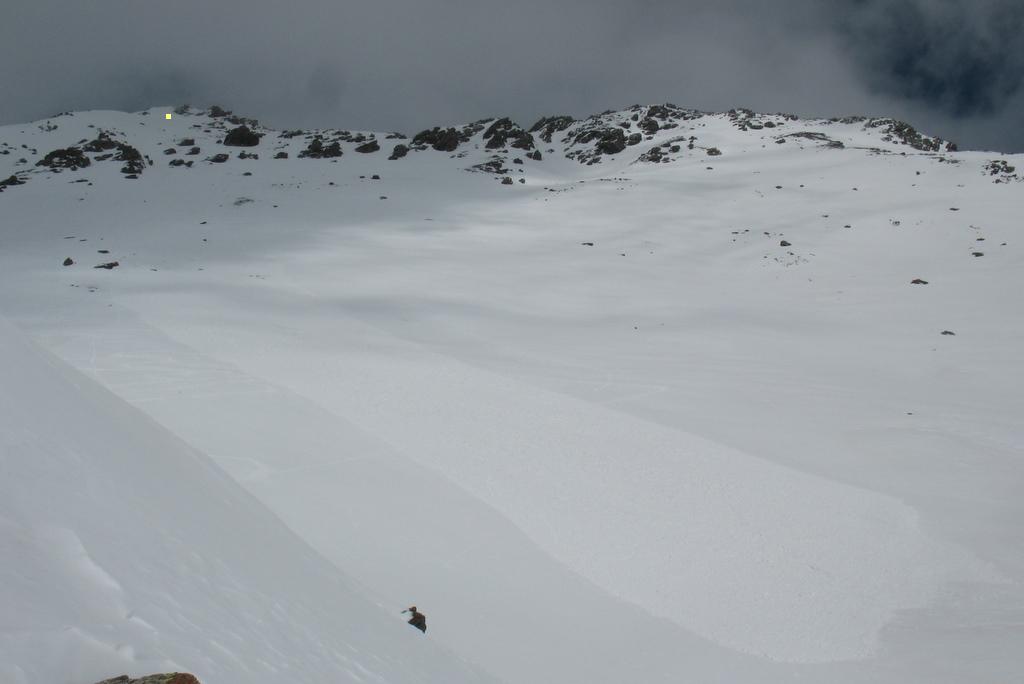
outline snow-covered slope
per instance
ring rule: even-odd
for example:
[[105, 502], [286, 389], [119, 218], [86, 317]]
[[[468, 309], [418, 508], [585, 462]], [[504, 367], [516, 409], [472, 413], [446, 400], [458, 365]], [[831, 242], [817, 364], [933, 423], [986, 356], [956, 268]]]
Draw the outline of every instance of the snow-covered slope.
[[[1014, 156], [962, 151], [888, 119], [807, 120], [742, 111], [708, 115], [667, 105], [605, 113], [583, 121], [549, 118], [526, 130], [505, 119], [441, 128], [413, 136], [349, 131], [278, 132], [221, 112], [80, 113], [0, 130], [0, 175], [23, 179], [0, 194], [0, 307], [45, 345], [214, 459], [318, 551], [396, 607], [414, 601], [427, 611], [432, 638], [509, 681], [783, 681], [808, 675], [835, 681], [959, 681], [1008, 676], [1022, 667], [1016, 647], [1024, 615], [1024, 562], [1017, 532], [1021, 523], [1022, 365], [1021, 254], [1015, 236], [1024, 190]], [[243, 126], [263, 136], [250, 147], [224, 146], [225, 135]], [[83, 151], [50, 157], [77, 167], [57, 173], [37, 161], [69, 145]], [[154, 162], [125, 169], [134, 155], [119, 140]]]
[[32, 345], [0, 318], [0, 602], [4, 607], [0, 630], [0, 680], [14, 684], [61, 682], [88, 684], [124, 672], [139, 675], [158, 671], [191, 670], [204, 682], [364, 681], [492, 681], [434, 645], [366, 598], [365, 589], [341, 574], [205, 457], [90, 380]]

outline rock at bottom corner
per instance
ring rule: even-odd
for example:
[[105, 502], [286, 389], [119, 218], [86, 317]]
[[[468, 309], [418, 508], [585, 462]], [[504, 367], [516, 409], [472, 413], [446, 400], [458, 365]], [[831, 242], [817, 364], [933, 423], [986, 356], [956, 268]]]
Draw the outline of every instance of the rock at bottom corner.
[[186, 673], [166, 673], [164, 674], [154, 674], [136, 678], [129, 678], [126, 674], [99, 682], [96, 684], [201, 684], [194, 675]]

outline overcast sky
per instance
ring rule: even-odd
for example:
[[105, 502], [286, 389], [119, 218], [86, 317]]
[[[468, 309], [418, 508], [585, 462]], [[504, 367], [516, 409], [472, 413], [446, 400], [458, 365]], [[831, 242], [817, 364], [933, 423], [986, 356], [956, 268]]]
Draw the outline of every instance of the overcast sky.
[[105, 108], [133, 110], [159, 105], [218, 104], [276, 127], [320, 126], [413, 132], [429, 126], [508, 114], [527, 126], [541, 115], [564, 113], [580, 116], [637, 103], [670, 102], [707, 111], [740, 107], [813, 116], [863, 114], [903, 117], [922, 130], [979, 150], [1024, 151], [1024, 0], [372, 0], [6, 0], [0, 18], [0, 124], [34, 120], [65, 110]]

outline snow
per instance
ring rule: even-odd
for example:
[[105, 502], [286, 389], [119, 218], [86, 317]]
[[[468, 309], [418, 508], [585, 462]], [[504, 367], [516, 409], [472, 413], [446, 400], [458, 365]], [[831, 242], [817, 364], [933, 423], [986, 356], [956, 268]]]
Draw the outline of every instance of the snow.
[[0, 680], [17, 684], [51, 681], [92, 682], [125, 672], [135, 675], [189, 669], [206, 682], [276, 682], [284, 675], [299, 681], [490, 681], [487, 677], [415, 634], [371, 599], [365, 589], [330, 565], [209, 460], [99, 386], [25, 340], [7, 322], [0, 320], [0, 548], [4, 562], [0, 572], [0, 599], [5, 607], [0, 629]]
[[[45, 151], [95, 136], [93, 126], [119, 130], [157, 162], [132, 182], [101, 162], [78, 172], [38, 173], [0, 195], [0, 309], [46, 347], [212, 459], [326, 559], [396, 611], [414, 602], [428, 615], [428, 639], [508, 681], [785, 681], [808, 676], [834, 681], [989, 681], [1019, 673], [1024, 603], [1024, 559], [1019, 542], [1022, 433], [1020, 255], [1014, 231], [1024, 185], [993, 183], [983, 164], [1007, 156], [975, 152], [926, 154], [886, 140], [863, 124], [773, 119], [783, 130], [740, 131], [728, 116], [706, 115], [589, 167], [563, 157], [558, 133], [541, 161], [507, 166], [528, 182], [502, 187], [495, 177], [463, 170], [490, 157], [478, 135], [454, 155], [428, 150], [387, 162], [391, 139], [374, 155], [346, 151], [338, 161], [295, 159], [306, 141], [265, 136], [256, 159], [203, 164], [218, 147], [195, 113], [163, 121], [159, 108], [145, 116], [101, 111], [56, 118], [54, 132], [28, 125], [0, 128], [0, 140]], [[43, 565], [78, 566], [96, 612], [120, 605], [111, 585], [72, 543], [54, 540], [39, 547], [64, 549]], [[698, 136], [698, 147], [665, 164], [632, 163], [649, 146], [682, 134]], [[192, 169], [169, 168], [159, 149], [189, 134], [204, 151]], [[817, 131], [846, 143], [841, 151], [797, 137], [776, 145], [774, 135]], [[122, 265], [110, 272], [89, 267], [109, 257]], [[387, 643], [390, 657], [405, 659], [407, 646]], [[270, 159], [286, 143], [291, 159]]]

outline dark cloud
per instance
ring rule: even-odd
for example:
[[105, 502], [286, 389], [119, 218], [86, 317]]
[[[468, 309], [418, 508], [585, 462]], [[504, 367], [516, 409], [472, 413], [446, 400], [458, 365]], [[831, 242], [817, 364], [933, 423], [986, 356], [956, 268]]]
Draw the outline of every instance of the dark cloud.
[[1020, 91], [1024, 72], [1024, 5], [1017, 0], [978, 0], [968, 3], [943, 0], [862, 0], [855, 3], [840, 24], [850, 49], [861, 64], [866, 82], [881, 91], [903, 98], [919, 101], [957, 117], [990, 116], [1002, 110], [1010, 99]]
[[785, 3], [733, 0], [377, 0], [370, 2], [247, 0], [91, 0], [34, 0], [7, 4], [0, 28], [0, 122], [23, 121], [70, 109], [101, 108], [136, 109], [156, 105], [217, 103], [279, 126], [334, 126], [414, 131], [429, 125], [507, 114], [526, 121], [551, 112], [581, 115], [640, 102], [670, 101], [700, 109], [719, 110], [739, 106], [812, 115], [879, 114], [907, 118], [924, 129], [970, 146], [1024, 149], [1024, 138], [1011, 111], [1021, 100], [1020, 0], [790, 0]]

